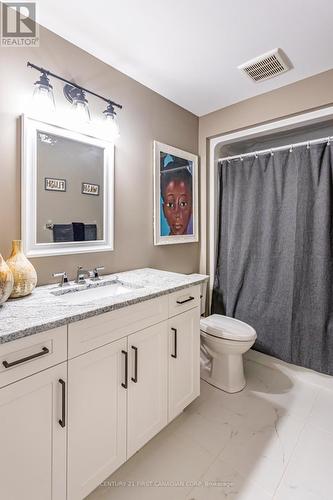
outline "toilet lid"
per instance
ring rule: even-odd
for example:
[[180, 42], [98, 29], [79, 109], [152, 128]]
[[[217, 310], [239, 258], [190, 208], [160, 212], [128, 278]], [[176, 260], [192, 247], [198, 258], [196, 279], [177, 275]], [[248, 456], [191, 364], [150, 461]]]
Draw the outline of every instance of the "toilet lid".
[[255, 340], [257, 336], [255, 330], [249, 325], [239, 320], [229, 317], [217, 314], [214, 314], [208, 317], [200, 319], [200, 329], [204, 332], [213, 336], [225, 339], [231, 340], [244, 341]]

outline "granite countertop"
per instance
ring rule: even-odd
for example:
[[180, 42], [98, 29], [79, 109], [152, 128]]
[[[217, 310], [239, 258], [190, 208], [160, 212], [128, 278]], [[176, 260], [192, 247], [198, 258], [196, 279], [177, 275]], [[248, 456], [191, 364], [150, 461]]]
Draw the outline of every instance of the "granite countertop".
[[[55, 296], [52, 292], [57, 292], [61, 288], [57, 285], [49, 285], [37, 287], [31, 295], [25, 298], [8, 300], [0, 309], [0, 344], [15, 340], [20, 338], [51, 329], [90, 317], [114, 310], [157, 297], [204, 282], [209, 278], [207, 276], [198, 274], [186, 275], [147, 268], [114, 274], [102, 277], [106, 280], [111, 280], [116, 277], [124, 284], [132, 288], [128, 293], [115, 296], [100, 298], [88, 301], [82, 297], [82, 302], [71, 304], [67, 303], [64, 295]], [[81, 292], [73, 292], [79, 295]]]

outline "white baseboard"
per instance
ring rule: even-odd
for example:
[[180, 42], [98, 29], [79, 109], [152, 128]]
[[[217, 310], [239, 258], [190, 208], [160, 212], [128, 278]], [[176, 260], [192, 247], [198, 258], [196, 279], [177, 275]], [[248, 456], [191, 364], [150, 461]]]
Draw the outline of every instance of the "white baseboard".
[[333, 391], [333, 376], [326, 375], [315, 371], [292, 364], [283, 361], [276, 358], [251, 349], [245, 355], [245, 359], [256, 362], [265, 366], [272, 368], [280, 369], [283, 371], [287, 371], [292, 372], [293, 376], [302, 381], [305, 382], [317, 385], [323, 388], [328, 389]]

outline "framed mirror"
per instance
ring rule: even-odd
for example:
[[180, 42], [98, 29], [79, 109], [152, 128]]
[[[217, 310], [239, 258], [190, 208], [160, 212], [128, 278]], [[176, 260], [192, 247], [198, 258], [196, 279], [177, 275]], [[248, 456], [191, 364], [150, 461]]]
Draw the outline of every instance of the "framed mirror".
[[58, 125], [42, 122], [23, 115], [22, 120], [22, 174], [21, 178], [22, 194], [22, 239], [26, 255], [31, 257], [59, 255], [113, 250], [114, 230], [114, 144], [105, 140]]

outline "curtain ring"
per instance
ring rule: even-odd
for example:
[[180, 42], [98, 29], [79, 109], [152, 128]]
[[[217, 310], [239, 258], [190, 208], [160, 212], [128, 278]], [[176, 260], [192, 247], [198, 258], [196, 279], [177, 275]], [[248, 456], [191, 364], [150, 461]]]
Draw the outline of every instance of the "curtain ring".
[[240, 156], [240, 159], [243, 163], [243, 158], [244, 157]]
[[310, 148], [310, 141], [308, 141], [307, 144], [307, 150], [311, 149]]
[[255, 153], [255, 157], [257, 160], [258, 156], [258, 153], [256, 151]]
[[272, 149], [270, 151], [271, 157], [275, 156], [274, 155], [274, 153]]
[[330, 143], [331, 137], [328, 137], [327, 144], [327, 146], [330, 146]]
[[294, 152], [293, 151], [293, 146], [292, 144], [289, 150], [290, 153]]

